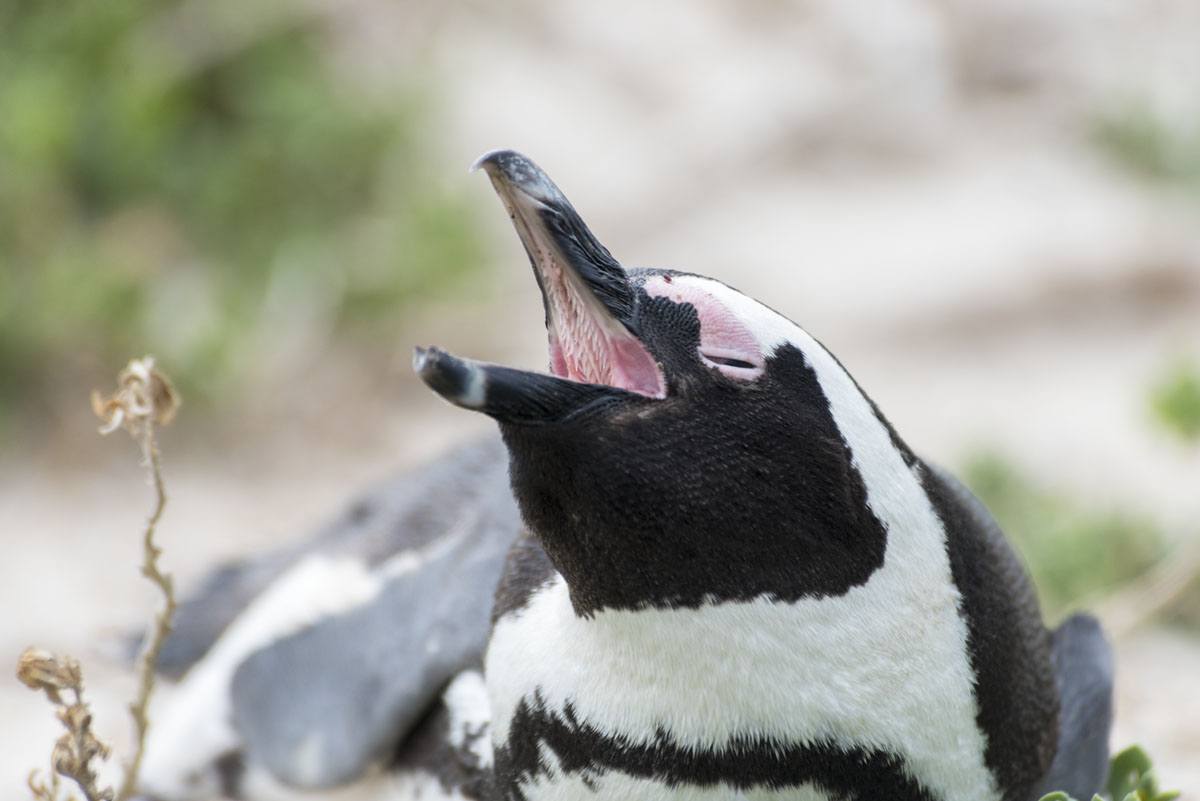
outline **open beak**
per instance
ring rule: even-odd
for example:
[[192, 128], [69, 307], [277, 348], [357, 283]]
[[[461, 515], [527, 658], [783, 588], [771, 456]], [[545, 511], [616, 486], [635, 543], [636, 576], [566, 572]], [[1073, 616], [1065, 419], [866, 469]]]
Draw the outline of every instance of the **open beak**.
[[484, 412], [504, 422], [547, 422], [557, 420], [592, 402], [631, 396], [664, 398], [667, 389], [661, 368], [637, 336], [634, 326], [635, 293], [623, 268], [595, 238], [565, 196], [537, 165], [519, 153], [503, 150], [483, 155], [472, 168], [485, 170], [508, 211], [531, 262], [543, 298], [550, 355], [551, 376], [460, 359], [436, 349], [417, 349], [413, 367], [427, 384], [451, 403]]

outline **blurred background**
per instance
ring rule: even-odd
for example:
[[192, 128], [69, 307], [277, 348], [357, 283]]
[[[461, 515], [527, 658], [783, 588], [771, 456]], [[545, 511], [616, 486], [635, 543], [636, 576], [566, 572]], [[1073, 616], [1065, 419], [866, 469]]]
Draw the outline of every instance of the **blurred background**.
[[[675, 267], [715, 276], [769, 302], [825, 341], [919, 452], [958, 471], [996, 513], [1029, 561], [1052, 620], [1079, 606], [1099, 607], [1117, 637], [1119, 692], [1115, 745], [1145, 744], [1167, 784], [1200, 792], [1200, 535], [1200, 12], [1194, 0], [1144, 2], [905, 0], [884, 4], [773, 0], [633, 3], [148, 0], [8, 0], [0, 5], [0, 602], [0, 663], [33, 643], [83, 656], [101, 734], [122, 746], [132, 681], [99, 644], [145, 616], [154, 598], [137, 575], [138, 531], [151, 502], [134, 446], [124, 436], [101, 440], [86, 399], [132, 357], [153, 352], [186, 401], [162, 442], [170, 504], [160, 531], [168, 563], [184, 589], [218, 559], [261, 550], [313, 527], [364, 485], [489, 429], [486, 420], [445, 407], [409, 374], [410, 346], [433, 342], [485, 359], [535, 366], [546, 360], [540, 305], [524, 254], [486, 180], [464, 169], [484, 150], [512, 146], [534, 157], [561, 185], [599, 236], [625, 264]], [[42, 767], [58, 727], [44, 701], [10, 680], [0, 682], [0, 786], [19, 793], [29, 768]]]

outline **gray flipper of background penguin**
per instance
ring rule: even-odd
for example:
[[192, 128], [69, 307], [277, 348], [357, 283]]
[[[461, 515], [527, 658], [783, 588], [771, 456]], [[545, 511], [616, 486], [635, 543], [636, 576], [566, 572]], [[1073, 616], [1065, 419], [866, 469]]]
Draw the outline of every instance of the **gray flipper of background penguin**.
[[194, 613], [176, 633], [186, 672], [151, 734], [139, 792], [159, 799], [194, 799], [216, 792], [239, 798], [260, 780], [302, 787], [328, 787], [375, 775], [371, 768], [403, 755], [409, 738], [438, 705], [442, 691], [453, 677], [480, 664], [488, 633], [490, 608], [506, 553], [521, 527], [508, 479], [508, 457], [499, 439], [489, 436], [366, 493], [349, 511], [298, 544], [209, 579], [191, 602]]
[[397, 551], [374, 566], [381, 588], [372, 600], [271, 643], [247, 657], [236, 670], [231, 688], [234, 722], [249, 760], [263, 764], [279, 780], [298, 787], [329, 787], [355, 779], [374, 764], [391, 757], [402, 737], [424, 716], [446, 683], [463, 669], [480, 663], [487, 636], [491, 604], [507, 552], [519, 528], [519, 516], [507, 483], [507, 459], [497, 442], [490, 440], [469, 472], [459, 458], [448, 476], [440, 467], [421, 473], [425, 492], [398, 524], [410, 531], [416, 526], [436, 532], [436, 537], [424, 536], [418, 547]]
[[400, 739], [424, 716], [446, 683], [462, 670], [480, 663], [489, 628], [491, 604], [507, 552], [520, 524], [506, 478], [460, 493], [459, 503], [444, 510], [455, 516], [444, 535], [409, 560], [402, 556], [379, 567], [382, 575], [390, 574], [375, 600], [273, 643], [249, 656], [236, 671], [232, 687], [234, 722], [249, 758], [265, 765], [281, 782], [300, 787], [329, 787], [350, 781], [393, 754]]
[[1064, 621], [1054, 632], [1053, 657], [1061, 704], [1058, 751], [1046, 778], [1033, 799], [1054, 791], [1064, 791], [1074, 798], [1088, 798], [1103, 786], [1108, 772], [1108, 741], [1112, 721], [1113, 661], [1111, 649], [1096, 618], [1085, 614], [1076, 614]]
[[[176, 680], [207, 653], [229, 624], [254, 598], [302, 555], [318, 545], [307, 540], [298, 546], [294, 545], [258, 557], [222, 564], [204, 577], [201, 582], [177, 607], [171, 634], [164, 643], [156, 668], [159, 673]], [[131, 660], [141, 651], [144, 634], [136, 634], [126, 640], [125, 657]]]
[[[439, 532], [439, 511], [435, 508], [440, 499], [449, 507], [455, 505], [454, 493], [477, 482], [487, 483], [507, 466], [507, 456], [497, 439], [489, 438], [457, 449], [418, 470], [406, 471], [376, 486], [345, 508], [341, 514], [306, 537], [268, 553], [224, 564], [209, 573], [178, 605], [171, 634], [164, 644], [157, 667], [161, 674], [178, 679], [207, 653], [226, 628], [262, 591], [305, 556], [312, 553], [357, 555], [373, 564], [405, 548], [419, 547]], [[125, 654], [130, 660], [139, 652], [143, 634], [139, 633], [128, 638]]]

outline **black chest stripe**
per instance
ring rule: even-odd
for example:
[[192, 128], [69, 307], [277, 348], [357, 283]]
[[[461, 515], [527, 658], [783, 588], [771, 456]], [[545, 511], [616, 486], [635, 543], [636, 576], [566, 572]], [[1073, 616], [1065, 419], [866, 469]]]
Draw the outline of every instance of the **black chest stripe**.
[[622, 737], [605, 735], [576, 717], [569, 704], [561, 715], [546, 709], [540, 699], [522, 701], [514, 717], [507, 745], [496, 753], [497, 779], [505, 799], [525, 801], [518, 783], [549, 775], [549, 767], [543, 763], [538, 749], [543, 743], [556, 755], [562, 772], [577, 775], [588, 785], [610, 770], [671, 785], [711, 786], [720, 783], [740, 789], [757, 788], [784, 789], [811, 783], [836, 800], [935, 801], [935, 796], [904, 771], [901, 758], [894, 754], [840, 746], [832, 743], [800, 745], [779, 744], [765, 739], [735, 740], [723, 751], [687, 749], [673, 742], [665, 731], [660, 730], [651, 744], [632, 744]]

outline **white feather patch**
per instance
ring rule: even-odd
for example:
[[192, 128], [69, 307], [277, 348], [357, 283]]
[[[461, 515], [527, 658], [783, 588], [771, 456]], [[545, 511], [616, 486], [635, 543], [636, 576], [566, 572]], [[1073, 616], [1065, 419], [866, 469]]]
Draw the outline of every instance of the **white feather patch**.
[[448, 736], [450, 744], [456, 749], [466, 751], [474, 756], [482, 768], [491, 768], [493, 760], [493, 750], [489, 734], [490, 716], [490, 705], [483, 677], [479, 671], [469, 670], [458, 674], [443, 693], [443, 700], [449, 712]]

